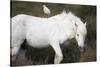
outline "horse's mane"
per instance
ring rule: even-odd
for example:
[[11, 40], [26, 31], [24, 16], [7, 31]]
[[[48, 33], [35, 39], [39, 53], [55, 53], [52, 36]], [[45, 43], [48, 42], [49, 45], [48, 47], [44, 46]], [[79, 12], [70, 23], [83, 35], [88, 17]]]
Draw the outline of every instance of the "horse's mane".
[[69, 13], [66, 13], [67, 17], [68, 18], [76, 23], [81, 33], [83, 34], [87, 33], [86, 28], [86, 27], [80, 18], [75, 15], [71, 12], [67, 12]]
[[[71, 12], [72, 11], [66, 12], [64, 9], [60, 14], [50, 17], [49, 19], [54, 21], [57, 20], [61, 20], [59, 19], [67, 21], [65, 20], [71, 20], [71, 22], [75, 23], [78, 27], [78, 28], [83, 35], [87, 32], [86, 29], [85, 25], [84, 24], [80, 18]], [[58, 22], [57, 21], [57, 23], [58, 23]]]

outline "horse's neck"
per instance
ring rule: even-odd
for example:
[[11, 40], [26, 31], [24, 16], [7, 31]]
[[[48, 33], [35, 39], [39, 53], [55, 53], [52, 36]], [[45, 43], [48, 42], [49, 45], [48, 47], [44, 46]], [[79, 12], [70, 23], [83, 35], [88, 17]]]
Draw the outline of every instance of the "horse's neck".
[[69, 12], [67, 15], [67, 16], [71, 21], [72, 19], [72, 22], [78, 26], [78, 27], [83, 25], [83, 23], [82, 23], [80, 18], [74, 15], [73, 13]]

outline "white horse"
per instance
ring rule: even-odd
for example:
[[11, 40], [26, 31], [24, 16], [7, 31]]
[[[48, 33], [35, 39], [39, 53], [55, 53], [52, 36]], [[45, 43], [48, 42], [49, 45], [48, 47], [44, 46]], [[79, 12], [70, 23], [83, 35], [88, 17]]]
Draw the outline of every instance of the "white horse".
[[19, 49], [21, 45], [24, 41], [26, 39], [30, 46], [31, 45], [32, 47], [41, 48], [46, 47], [50, 45], [54, 50], [55, 52], [55, 57], [54, 61], [55, 65], [57, 62], [57, 64], [61, 62], [63, 58], [63, 55], [61, 50], [60, 45], [61, 44], [65, 41], [69, 39], [75, 38], [78, 44], [78, 46], [83, 48], [84, 46], [85, 37], [87, 33], [86, 27], [86, 23], [83, 23], [80, 19], [80, 18], [71, 13], [72, 12], [67, 13], [64, 11], [60, 14], [56, 15], [49, 18], [42, 18], [28, 15], [22, 14], [16, 16], [11, 19], [12, 21], [12, 31], [11, 35], [12, 39], [11, 44], [12, 44], [11, 48], [12, 52], [12, 56], [13, 56], [17, 54]]

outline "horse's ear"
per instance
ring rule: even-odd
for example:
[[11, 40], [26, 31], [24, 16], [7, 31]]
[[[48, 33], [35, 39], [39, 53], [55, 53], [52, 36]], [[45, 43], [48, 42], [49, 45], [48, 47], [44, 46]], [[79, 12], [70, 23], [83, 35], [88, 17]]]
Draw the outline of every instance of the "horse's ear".
[[84, 24], [86, 27], [87, 23], [87, 22], [85, 22]]

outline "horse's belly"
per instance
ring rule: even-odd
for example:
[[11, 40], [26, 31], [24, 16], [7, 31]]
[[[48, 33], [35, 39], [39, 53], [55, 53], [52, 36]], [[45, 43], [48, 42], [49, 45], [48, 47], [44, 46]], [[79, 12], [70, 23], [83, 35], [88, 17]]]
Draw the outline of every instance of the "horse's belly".
[[30, 45], [37, 48], [47, 47], [49, 44], [49, 38], [46, 34], [42, 34], [41, 32], [41, 34], [37, 32], [38, 33], [35, 32], [33, 33], [31, 33], [27, 34], [27, 39], [26, 37], [28, 44], [29, 42], [29, 46]]
[[50, 37], [52, 33], [51, 32], [51, 28], [53, 28], [49, 25], [45, 23], [41, 23], [43, 22], [39, 23], [40, 22], [35, 23], [36, 22], [32, 23], [34, 22], [29, 22], [27, 26], [26, 33], [26, 38], [28, 42], [31, 46], [39, 48], [48, 46], [49, 45]]
[[31, 39], [27, 39], [28, 44], [32, 46], [32, 47], [41, 48], [49, 46], [48, 41], [46, 40], [35, 38], [33, 39], [29, 38]]

